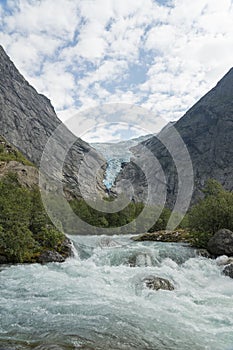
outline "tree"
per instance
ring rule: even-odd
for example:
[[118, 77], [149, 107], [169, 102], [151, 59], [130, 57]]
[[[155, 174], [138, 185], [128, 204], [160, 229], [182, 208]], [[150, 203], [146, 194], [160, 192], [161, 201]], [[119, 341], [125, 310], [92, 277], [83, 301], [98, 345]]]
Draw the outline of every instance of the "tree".
[[34, 252], [36, 246], [36, 242], [33, 238], [32, 233], [23, 225], [13, 225], [10, 229], [4, 230], [1, 226], [0, 239], [0, 250], [7, 254], [9, 261], [17, 263], [25, 262], [30, 260]]
[[204, 195], [204, 199], [200, 200], [191, 210], [188, 216], [189, 222], [189, 226], [193, 233], [194, 241], [198, 246], [205, 247], [209, 239], [214, 233], [220, 229], [225, 228], [233, 230], [233, 193], [224, 190], [222, 186], [215, 180], [212, 179], [207, 181], [206, 185], [203, 191]]
[[41, 252], [45, 249], [57, 249], [58, 245], [62, 251], [62, 243], [66, 236], [58, 230], [53, 224], [45, 211], [40, 195], [38, 187], [33, 190], [22, 187], [17, 180], [17, 174], [11, 173], [0, 181], [0, 254], [6, 257], [9, 262], [34, 262]]

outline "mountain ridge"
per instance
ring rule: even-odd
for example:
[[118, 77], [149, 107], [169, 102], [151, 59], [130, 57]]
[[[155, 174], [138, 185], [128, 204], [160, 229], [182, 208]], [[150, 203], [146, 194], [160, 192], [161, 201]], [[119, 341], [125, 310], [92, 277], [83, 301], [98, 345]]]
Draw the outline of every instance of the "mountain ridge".
[[[57, 140], [59, 146], [64, 150], [69, 140], [75, 137], [58, 118], [52, 105], [49, 99], [43, 95], [38, 93], [24, 78], [7, 55], [2, 46], [0, 46], [0, 125], [0, 134], [18, 149], [32, 162], [39, 167], [44, 148], [48, 140], [60, 125], [63, 133]], [[91, 167], [98, 163], [102, 164], [97, 180], [97, 191], [101, 196], [105, 196], [105, 189], [102, 181], [105, 168], [105, 160], [89, 145], [81, 139], [77, 138], [67, 155], [64, 164], [62, 178], [58, 180], [63, 182], [66, 192], [78, 197], [82, 196], [80, 192], [78, 174], [80, 164], [85, 163], [85, 155], [90, 152], [89, 162], [92, 164], [87, 165], [85, 169], [85, 177], [82, 178], [83, 185], [82, 190], [87, 197], [93, 198], [95, 192], [92, 185], [88, 185], [88, 179], [92, 178]], [[58, 159], [58, 163], [64, 161], [59, 158], [60, 154], [55, 154]], [[56, 168], [53, 173], [56, 174]]]
[[[194, 175], [194, 189], [191, 204], [194, 204], [202, 195], [201, 191], [207, 179], [214, 178], [223, 185], [225, 189], [233, 191], [233, 151], [231, 146], [233, 142], [233, 68], [231, 68], [218, 83], [188, 110], [173, 126], [179, 134], [188, 150], [192, 163]], [[140, 158], [140, 147], [145, 146], [159, 161], [165, 174], [167, 190], [167, 205], [172, 208], [174, 205], [178, 191], [178, 176], [176, 166], [169, 152], [159, 139], [172, 140], [173, 127], [157, 136], [155, 136], [145, 141], [140, 145], [132, 148], [131, 150], [134, 154], [135, 159]], [[129, 179], [134, 187], [134, 199], [141, 201], [140, 193], [147, 185], [147, 180], [140, 170], [135, 167], [132, 159], [131, 163], [126, 165], [118, 177], [117, 186], [123, 178]], [[154, 174], [148, 160], [148, 166], [150, 176], [149, 181]], [[183, 163], [180, 170], [185, 172], [187, 164]], [[179, 149], [172, 150], [179, 156]], [[143, 161], [147, 161], [146, 157]]]

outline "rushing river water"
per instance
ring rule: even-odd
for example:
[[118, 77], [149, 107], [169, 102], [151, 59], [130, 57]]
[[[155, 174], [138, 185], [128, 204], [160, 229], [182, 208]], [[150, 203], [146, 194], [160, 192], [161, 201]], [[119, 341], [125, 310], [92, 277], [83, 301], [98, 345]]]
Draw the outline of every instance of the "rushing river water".
[[[233, 280], [220, 274], [222, 269], [216, 265], [215, 261], [197, 257], [194, 250], [182, 245], [150, 242], [133, 242], [126, 236], [108, 238], [92, 236], [82, 237], [76, 236], [72, 237], [76, 250], [75, 256], [62, 264], [54, 263], [43, 265], [36, 264], [32, 265], [2, 266], [0, 274], [1, 302], [0, 350], [58, 350], [62, 349], [117, 350], [204, 350], [233, 350]], [[141, 282], [144, 276], [153, 275], [169, 279], [175, 286], [175, 291], [153, 291], [145, 287]]]

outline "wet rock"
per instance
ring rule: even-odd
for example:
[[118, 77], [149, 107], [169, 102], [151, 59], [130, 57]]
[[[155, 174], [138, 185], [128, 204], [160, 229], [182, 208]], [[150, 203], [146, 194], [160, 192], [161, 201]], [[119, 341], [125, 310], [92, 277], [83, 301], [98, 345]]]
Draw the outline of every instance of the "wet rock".
[[98, 244], [101, 248], [106, 248], [119, 247], [122, 245], [120, 244], [116, 241], [108, 237], [104, 237], [102, 238], [101, 238]]
[[65, 258], [73, 257], [74, 256], [73, 249], [73, 245], [70, 239], [66, 237], [62, 243], [61, 244], [59, 250], [60, 251], [62, 256]]
[[3, 255], [0, 255], [0, 264], [7, 264], [8, 263], [8, 259]]
[[215, 233], [211, 238], [208, 243], [207, 248], [210, 253], [216, 256], [225, 255], [229, 256], [233, 255], [233, 232], [227, 229], [222, 229]]
[[66, 258], [72, 257], [74, 255], [73, 251], [73, 247], [72, 243], [70, 239], [66, 237], [62, 243], [58, 246], [54, 248], [56, 248], [56, 250], [47, 250], [41, 253], [41, 254], [38, 258], [37, 262], [43, 264], [45, 264], [51, 262], [60, 262], [58, 263], [64, 262]]
[[35, 347], [34, 350], [63, 350], [66, 348], [59, 346], [61, 345], [51, 344], [42, 344], [40, 345]]
[[65, 261], [65, 259], [62, 255], [55, 251], [48, 250], [46, 251], [45, 251], [39, 256], [38, 261], [39, 263], [44, 264], [52, 262], [58, 262], [60, 263]]
[[144, 283], [147, 288], [154, 290], [161, 290], [159, 289], [171, 291], [175, 289], [174, 285], [168, 280], [160, 277], [154, 276], [147, 276], [149, 277], [145, 277], [142, 282]]
[[230, 263], [232, 264], [226, 266], [223, 271], [223, 274], [231, 278], [233, 278], [233, 263]]
[[135, 253], [129, 257], [128, 264], [132, 267], [141, 266], [139, 267], [144, 267], [153, 266], [154, 264], [154, 260], [152, 256], [150, 254], [146, 253]]
[[179, 242], [186, 243], [190, 243], [191, 239], [186, 231], [182, 230], [170, 231], [164, 230], [159, 231], [150, 233], [145, 233], [135, 236], [132, 237], [132, 240], [137, 241], [148, 241], [173, 242], [177, 243]]
[[213, 257], [207, 249], [198, 249], [196, 252], [198, 256], [206, 258], [213, 258]]
[[229, 257], [225, 255], [221, 255], [223, 256], [218, 256], [220, 257], [216, 258], [216, 262], [218, 266], [227, 265], [231, 264], [232, 262], [233, 264], [233, 258], [229, 258]]

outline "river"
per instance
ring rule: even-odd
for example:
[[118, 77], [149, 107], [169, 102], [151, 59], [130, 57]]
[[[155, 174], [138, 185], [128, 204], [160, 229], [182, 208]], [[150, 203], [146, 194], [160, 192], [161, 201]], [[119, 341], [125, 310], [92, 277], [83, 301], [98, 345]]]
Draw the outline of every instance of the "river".
[[[2, 266], [0, 273], [1, 301], [0, 350], [74, 350], [78, 349], [93, 350], [219, 350], [233, 350], [233, 280], [221, 274], [221, 269], [214, 260], [198, 257], [194, 250], [185, 245], [153, 242], [133, 242], [129, 236], [115, 236], [110, 238], [93, 236], [71, 236], [75, 249], [75, 256], [64, 263], [52, 263], [45, 265], [34, 264], [28, 265]], [[154, 275], [169, 279], [175, 286], [175, 291], [154, 291], [146, 288], [141, 281], [147, 275]]]

